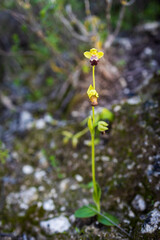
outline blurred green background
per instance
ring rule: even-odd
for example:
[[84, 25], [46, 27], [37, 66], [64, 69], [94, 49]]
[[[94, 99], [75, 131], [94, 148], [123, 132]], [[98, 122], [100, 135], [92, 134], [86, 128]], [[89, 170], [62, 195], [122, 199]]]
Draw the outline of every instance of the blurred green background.
[[[17, 106], [21, 101], [38, 101], [49, 96], [52, 102], [48, 107], [50, 112], [60, 107], [63, 101], [62, 97], [59, 101], [56, 97], [62, 86], [65, 81], [70, 78], [70, 74], [76, 70], [77, 66], [82, 69], [85, 74], [90, 70], [81, 62], [83, 59], [83, 52], [93, 44], [90, 40], [82, 40], [77, 38], [81, 35], [75, 21], [84, 26], [88, 32], [92, 31], [94, 24], [98, 35], [97, 46], [102, 47], [108, 36], [106, 16], [106, 0], [96, 0], [90, 1], [90, 8], [92, 16], [90, 14], [86, 15], [85, 5], [85, 1], [63, 0], [4, 0], [0, 2], [0, 82], [4, 84], [2, 90], [7, 96], [20, 89], [22, 93], [13, 100]], [[139, 0], [134, 2], [131, 6], [126, 7], [125, 15], [122, 24], [121, 35], [129, 34], [136, 25], [152, 21], [158, 21], [160, 18], [160, 6], [159, 1]], [[111, 13], [111, 30], [115, 29], [122, 4], [118, 0], [113, 2]], [[61, 21], [61, 17], [68, 19], [73, 31], [79, 36], [72, 35], [65, 24]], [[72, 6], [72, 12], [76, 18], [69, 19], [67, 14]], [[90, 17], [92, 17], [93, 25], [91, 24]], [[56, 106], [52, 103], [56, 101]], [[66, 92], [70, 89], [66, 88]], [[62, 93], [65, 95], [65, 91]]]

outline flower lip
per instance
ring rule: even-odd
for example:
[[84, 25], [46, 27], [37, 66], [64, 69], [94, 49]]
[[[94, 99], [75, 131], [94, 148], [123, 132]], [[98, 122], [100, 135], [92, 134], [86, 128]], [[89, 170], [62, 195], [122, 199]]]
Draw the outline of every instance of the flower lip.
[[94, 60], [98, 61], [98, 59], [97, 55], [92, 55], [90, 59], [90, 61]]
[[96, 66], [98, 64], [98, 60], [97, 60], [93, 59], [95, 60], [90, 60], [90, 62], [92, 66]]

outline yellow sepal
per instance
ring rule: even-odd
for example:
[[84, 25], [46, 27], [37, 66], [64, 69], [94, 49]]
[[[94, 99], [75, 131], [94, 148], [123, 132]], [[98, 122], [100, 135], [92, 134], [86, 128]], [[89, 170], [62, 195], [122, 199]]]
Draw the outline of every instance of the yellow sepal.
[[90, 59], [92, 55], [91, 54], [90, 52], [86, 51], [85, 53], [84, 51], [84, 56], [89, 59]]
[[97, 53], [98, 59], [99, 59], [103, 57], [104, 53], [103, 52], [99, 52]]
[[98, 52], [97, 49], [93, 48], [91, 49], [90, 50], [91, 55], [96, 55], [96, 57]]

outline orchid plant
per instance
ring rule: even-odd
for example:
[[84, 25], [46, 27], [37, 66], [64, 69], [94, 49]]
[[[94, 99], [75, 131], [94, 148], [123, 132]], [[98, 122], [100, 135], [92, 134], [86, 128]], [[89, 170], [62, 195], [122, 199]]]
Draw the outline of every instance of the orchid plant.
[[95, 68], [101, 58], [103, 57], [104, 53], [94, 48], [93, 48], [89, 51], [84, 52], [84, 56], [89, 59], [92, 67], [92, 70], [93, 84], [89, 86], [87, 93], [92, 107], [92, 115], [88, 117], [88, 128], [90, 132], [91, 136], [91, 151], [92, 171], [93, 193], [93, 198], [94, 204], [89, 204], [88, 206], [84, 206], [80, 208], [75, 212], [75, 216], [78, 218], [85, 218], [92, 217], [97, 215], [97, 220], [101, 223], [105, 225], [110, 226], [114, 225], [120, 227], [116, 224], [119, 222], [117, 218], [107, 213], [102, 214], [101, 211], [100, 201], [101, 197], [101, 189], [99, 185], [96, 180], [96, 176], [95, 155], [95, 130], [98, 126], [98, 130], [103, 133], [108, 130], [108, 124], [104, 121], [95, 121], [95, 108], [98, 104], [98, 100], [99, 96], [98, 92], [96, 91], [95, 78]]

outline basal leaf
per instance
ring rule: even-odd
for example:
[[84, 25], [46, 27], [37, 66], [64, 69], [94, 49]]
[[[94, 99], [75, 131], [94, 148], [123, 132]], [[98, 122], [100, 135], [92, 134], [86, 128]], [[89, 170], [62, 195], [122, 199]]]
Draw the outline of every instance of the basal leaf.
[[[106, 213], [102, 214], [105, 216], [98, 215], [98, 222], [99, 222], [105, 225], [109, 226], [113, 226], [118, 224], [119, 222], [119, 220], [114, 216], [110, 214]], [[112, 222], [109, 221], [110, 219], [111, 221]]]
[[114, 118], [114, 114], [110, 111], [108, 109], [104, 108], [100, 114], [100, 119], [105, 120], [107, 119], [111, 122], [113, 122]]
[[[80, 218], [87, 218], [92, 217], [98, 214], [94, 211], [94, 209], [97, 210], [95, 205], [91, 205], [91, 204], [87, 206], [84, 206], [75, 211], [75, 217]], [[93, 209], [88, 208], [90, 207]]]

